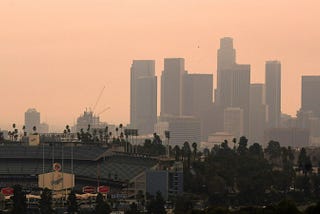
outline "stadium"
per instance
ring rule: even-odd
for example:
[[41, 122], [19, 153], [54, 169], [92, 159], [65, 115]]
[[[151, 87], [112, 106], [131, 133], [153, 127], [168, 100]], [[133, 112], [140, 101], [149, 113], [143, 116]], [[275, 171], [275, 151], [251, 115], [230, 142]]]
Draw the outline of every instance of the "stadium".
[[110, 193], [115, 194], [124, 193], [125, 190], [126, 197], [132, 197], [140, 191], [146, 194], [146, 185], [145, 172], [149, 170], [157, 168], [159, 161], [155, 158], [131, 153], [119, 152], [119, 148], [104, 145], [76, 143], [68, 143], [58, 142], [44, 143], [34, 146], [24, 143], [17, 143], [12, 142], [8, 143], [4, 143], [0, 145], [0, 187], [3, 188], [19, 184], [28, 191], [36, 191], [39, 187], [38, 175], [53, 172], [53, 165], [57, 163], [60, 165], [60, 172], [74, 174], [74, 189], [78, 192], [82, 192], [84, 187], [89, 186], [97, 187], [105, 185], [110, 187]]

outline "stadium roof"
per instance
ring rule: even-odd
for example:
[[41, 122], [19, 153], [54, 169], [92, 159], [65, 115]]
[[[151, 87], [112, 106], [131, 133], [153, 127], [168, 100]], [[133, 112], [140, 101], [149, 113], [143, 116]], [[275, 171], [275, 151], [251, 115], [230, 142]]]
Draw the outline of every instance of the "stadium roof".
[[14, 144], [12, 145], [7, 144], [0, 145], [0, 159], [42, 159], [44, 155], [44, 159], [51, 159], [52, 157], [55, 159], [61, 159], [62, 155], [64, 159], [87, 160], [97, 160], [103, 156], [107, 156], [111, 154], [111, 153], [107, 147], [105, 147], [94, 145], [79, 145], [71, 147], [72, 146], [61, 146], [61, 144], [52, 145], [48, 145], [30, 146], [22, 144]]

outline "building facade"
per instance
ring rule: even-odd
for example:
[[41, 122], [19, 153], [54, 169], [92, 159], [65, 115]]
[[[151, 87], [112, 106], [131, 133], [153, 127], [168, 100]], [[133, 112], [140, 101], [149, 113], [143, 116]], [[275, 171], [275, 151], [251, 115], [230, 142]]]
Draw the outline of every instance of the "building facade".
[[36, 127], [37, 131], [40, 127], [40, 112], [39, 112], [34, 108], [29, 108], [25, 113], [25, 127], [26, 127], [25, 131], [28, 133], [33, 133], [33, 127]]
[[254, 142], [263, 143], [264, 139], [264, 132], [266, 128], [267, 118], [267, 113], [268, 113], [266, 104], [265, 103], [265, 85], [263, 84], [251, 84], [250, 89], [250, 114], [249, 119], [250, 117], [250, 125], [249, 138], [250, 142]]
[[130, 96], [130, 124], [132, 128], [138, 129], [140, 134], [149, 134], [153, 132], [153, 127], [157, 120], [157, 78], [155, 75], [155, 60], [134, 60], [131, 67]]
[[160, 115], [171, 115], [178, 116], [182, 115], [183, 90], [183, 86], [184, 76], [186, 75], [185, 66], [185, 60], [182, 58], [165, 58], [164, 61], [164, 69], [161, 76], [161, 111]]
[[268, 127], [271, 128], [276, 128], [280, 126], [281, 112], [281, 63], [278, 61], [267, 61], [265, 65], [265, 73], [266, 95], [266, 103], [268, 106]]
[[224, 110], [224, 131], [236, 137], [237, 138], [241, 138], [239, 137], [243, 136], [244, 130], [243, 109], [239, 108], [229, 107]]
[[320, 92], [320, 76], [302, 76], [302, 80], [301, 97], [301, 111], [312, 111], [315, 117], [320, 117], [320, 93], [316, 92]]

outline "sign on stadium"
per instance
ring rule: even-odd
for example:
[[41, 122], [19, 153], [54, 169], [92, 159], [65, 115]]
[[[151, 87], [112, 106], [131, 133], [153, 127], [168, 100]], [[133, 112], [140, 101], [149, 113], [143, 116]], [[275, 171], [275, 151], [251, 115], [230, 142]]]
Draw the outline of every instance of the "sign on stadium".
[[97, 192], [101, 193], [105, 194], [103, 193], [108, 193], [109, 191], [109, 187], [107, 186], [100, 186], [97, 188]]
[[14, 189], [10, 187], [5, 187], [7, 188], [3, 188], [2, 187], [1, 192], [4, 196], [8, 196], [13, 195], [14, 191]]
[[58, 171], [38, 175], [38, 184], [40, 188], [47, 188], [51, 190], [60, 190], [72, 188], [75, 186], [75, 179], [74, 174], [60, 172]]
[[92, 186], [86, 186], [82, 188], [83, 193], [95, 193], [96, 192], [96, 188]]
[[30, 134], [29, 137], [29, 145], [32, 146], [36, 146], [40, 144], [40, 136], [37, 134]]

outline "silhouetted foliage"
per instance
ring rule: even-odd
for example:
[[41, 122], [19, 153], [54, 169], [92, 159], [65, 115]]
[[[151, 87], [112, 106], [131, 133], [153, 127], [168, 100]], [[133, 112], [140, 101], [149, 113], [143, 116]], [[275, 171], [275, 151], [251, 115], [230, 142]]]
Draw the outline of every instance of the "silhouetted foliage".
[[96, 202], [95, 213], [98, 214], [106, 214], [111, 213], [111, 209], [107, 202], [104, 199], [102, 194], [100, 193], [99, 192], [96, 198]]
[[41, 198], [39, 203], [40, 205], [40, 209], [41, 213], [47, 213], [45, 214], [49, 213], [47, 214], [53, 213], [52, 204], [52, 193], [50, 189], [46, 188], [44, 189], [43, 190], [41, 194]]
[[78, 206], [76, 198], [76, 195], [74, 191], [71, 191], [68, 196], [67, 205], [68, 203], [68, 212], [69, 214], [73, 214], [78, 212]]
[[156, 197], [151, 199], [148, 204], [147, 207], [147, 212], [151, 214], [165, 214], [166, 212], [164, 207], [165, 203], [165, 202], [160, 192], [157, 192]]
[[[231, 204], [235, 206], [240, 205], [265, 205], [277, 203], [282, 199], [288, 197], [300, 202], [311, 200], [320, 196], [320, 175], [312, 172], [312, 167], [311, 158], [307, 155], [305, 150], [301, 149], [297, 164], [301, 174], [297, 173], [294, 167], [295, 154], [299, 154], [290, 147], [281, 147], [279, 142], [274, 141], [270, 141], [265, 151], [258, 143], [252, 144], [248, 149], [247, 140], [245, 137], [241, 137], [238, 144], [233, 140], [233, 148], [229, 148], [228, 141], [224, 141], [221, 145], [215, 145], [211, 151], [203, 151], [204, 159], [192, 162], [190, 168], [185, 168], [184, 175], [184, 188], [186, 192], [192, 193], [204, 199], [208, 199], [209, 205], [224, 206]], [[187, 163], [186, 158], [187, 144], [182, 147], [183, 156], [182, 160]], [[179, 148], [175, 147], [176, 160], [179, 160], [177, 153]]]
[[13, 206], [12, 214], [22, 214], [26, 213], [27, 210], [25, 209], [27, 208], [26, 201], [26, 196], [24, 192], [23, 193], [22, 188], [20, 185], [16, 185], [13, 187], [14, 191], [14, 195], [12, 196]]

